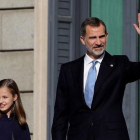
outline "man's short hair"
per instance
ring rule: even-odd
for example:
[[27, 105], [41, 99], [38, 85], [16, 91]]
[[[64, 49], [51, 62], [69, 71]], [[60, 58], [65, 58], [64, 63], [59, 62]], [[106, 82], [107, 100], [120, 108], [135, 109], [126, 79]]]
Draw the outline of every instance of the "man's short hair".
[[86, 33], [86, 26], [89, 25], [94, 27], [98, 27], [102, 24], [105, 28], [105, 34], [107, 34], [107, 31], [105, 23], [100, 19], [95, 17], [88, 17], [90, 18], [86, 18], [84, 22], [83, 20], [83, 23], [81, 25], [81, 35], [84, 37]]

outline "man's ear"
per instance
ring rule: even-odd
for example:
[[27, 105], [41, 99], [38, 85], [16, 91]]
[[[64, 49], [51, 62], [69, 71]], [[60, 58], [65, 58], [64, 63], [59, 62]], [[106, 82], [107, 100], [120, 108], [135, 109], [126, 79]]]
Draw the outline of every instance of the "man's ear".
[[106, 35], [106, 39], [108, 39], [108, 32]]
[[83, 36], [80, 36], [80, 39], [83, 45], [85, 45], [85, 41]]

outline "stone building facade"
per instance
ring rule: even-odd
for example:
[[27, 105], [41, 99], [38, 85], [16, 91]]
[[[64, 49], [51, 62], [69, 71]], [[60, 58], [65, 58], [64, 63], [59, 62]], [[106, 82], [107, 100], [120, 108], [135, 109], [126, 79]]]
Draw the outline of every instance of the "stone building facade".
[[12, 1], [6, 0], [0, 0], [0, 72], [0, 79], [9, 78], [10, 78], [14, 79], [17, 83], [19, 87], [21, 94], [22, 101], [27, 115], [27, 121], [29, 125], [30, 129], [31, 137], [33, 136], [33, 91], [34, 63], [34, 0], [10, 0]]

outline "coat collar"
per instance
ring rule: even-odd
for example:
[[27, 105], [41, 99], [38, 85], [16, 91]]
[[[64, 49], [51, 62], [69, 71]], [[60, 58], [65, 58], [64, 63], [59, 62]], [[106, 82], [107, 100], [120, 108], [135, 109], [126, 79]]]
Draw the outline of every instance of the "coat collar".
[[1, 117], [0, 120], [5, 120], [9, 121], [14, 119], [15, 118], [15, 114], [13, 113], [11, 113], [9, 119], [7, 115], [7, 114], [0, 112], [1, 113]]
[[94, 96], [98, 90], [107, 77], [113, 69], [115, 64], [115, 60], [113, 58], [109, 53], [105, 52], [105, 56], [101, 64], [98, 75], [97, 80], [95, 84], [95, 89], [94, 92], [95, 90]]

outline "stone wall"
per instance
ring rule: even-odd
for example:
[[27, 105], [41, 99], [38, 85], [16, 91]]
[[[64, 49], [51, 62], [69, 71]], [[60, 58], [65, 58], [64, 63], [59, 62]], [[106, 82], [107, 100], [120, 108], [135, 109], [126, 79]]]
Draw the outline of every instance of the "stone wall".
[[34, 0], [17, 0], [0, 0], [0, 53], [0, 80], [6, 78], [10, 78], [14, 79], [17, 83], [19, 87], [21, 94], [22, 101], [27, 115], [27, 120], [32, 138], [33, 132], [33, 87], [34, 65]]

